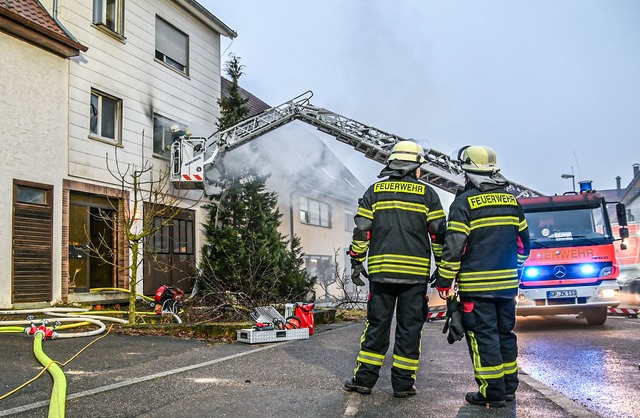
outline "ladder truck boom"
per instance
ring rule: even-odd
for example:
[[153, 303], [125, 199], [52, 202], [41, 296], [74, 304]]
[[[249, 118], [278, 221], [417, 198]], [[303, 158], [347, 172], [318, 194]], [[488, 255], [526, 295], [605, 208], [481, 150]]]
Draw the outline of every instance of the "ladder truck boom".
[[[224, 152], [229, 151], [294, 120], [299, 120], [306, 123], [363, 153], [366, 157], [382, 164], [386, 162], [393, 146], [398, 142], [406, 139], [311, 104], [310, 100], [313, 94], [310, 90], [291, 100], [243, 121], [227, 129], [218, 132], [207, 138], [201, 137], [192, 137], [184, 134], [177, 137], [171, 147], [171, 181], [176, 189], [204, 189], [204, 171], [207, 166], [216, 162]], [[451, 193], [464, 186], [463, 172], [458, 162], [452, 160], [448, 155], [429, 148], [425, 153], [426, 161], [423, 165], [421, 179], [436, 187]], [[542, 196], [536, 191], [511, 181], [508, 190], [518, 197], [529, 197]]]

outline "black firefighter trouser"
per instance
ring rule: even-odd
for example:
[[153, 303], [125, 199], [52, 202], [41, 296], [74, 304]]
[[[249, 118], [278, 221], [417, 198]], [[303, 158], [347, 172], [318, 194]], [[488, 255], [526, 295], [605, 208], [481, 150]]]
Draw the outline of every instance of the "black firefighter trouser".
[[494, 298], [468, 297], [461, 293], [460, 297], [463, 307], [462, 322], [474, 370], [475, 379], [479, 386], [479, 391], [487, 400], [504, 400], [506, 394], [514, 394], [518, 386], [517, 365], [517, 337], [513, 331], [516, 319], [515, 308], [515, 300], [511, 298]]
[[366, 325], [361, 340], [360, 350], [357, 357], [357, 365], [354, 371], [355, 384], [372, 388], [378, 380], [380, 370], [390, 343], [390, 331], [395, 307], [396, 319], [395, 340], [391, 373], [391, 379], [394, 392], [405, 391], [413, 386], [419, 366], [419, 360], [421, 344], [422, 327], [427, 318], [428, 310], [426, 296], [427, 284], [385, 284], [371, 282], [367, 307], [367, 316]]

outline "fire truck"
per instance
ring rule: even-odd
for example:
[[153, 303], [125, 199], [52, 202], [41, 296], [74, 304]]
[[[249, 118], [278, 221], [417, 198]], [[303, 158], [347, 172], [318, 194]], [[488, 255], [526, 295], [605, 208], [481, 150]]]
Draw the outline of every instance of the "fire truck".
[[[620, 273], [620, 266], [617, 260], [615, 242], [619, 248], [626, 248], [625, 240], [630, 235], [627, 227], [625, 206], [617, 202], [606, 202], [603, 197], [592, 191], [591, 181], [580, 182], [580, 193], [566, 193], [560, 196], [542, 196], [518, 199], [523, 207], [529, 228], [531, 240], [531, 254], [525, 265], [520, 282], [517, 300], [517, 313], [522, 316], [533, 315], [575, 314], [585, 318], [590, 325], [603, 325], [606, 321], [609, 309], [617, 307], [620, 303], [620, 288], [616, 280]], [[609, 217], [609, 209], [613, 209], [614, 204], [619, 230], [614, 232]]]

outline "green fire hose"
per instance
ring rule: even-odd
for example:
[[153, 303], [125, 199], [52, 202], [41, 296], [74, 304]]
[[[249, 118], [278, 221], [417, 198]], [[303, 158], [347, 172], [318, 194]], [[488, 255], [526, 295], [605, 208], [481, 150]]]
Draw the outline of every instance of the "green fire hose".
[[66, 378], [60, 366], [56, 363], [44, 353], [42, 345], [45, 335], [45, 331], [37, 330], [34, 336], [34, 344], [33, 349], [36, 359], [45, 367], [52, 377], [54, 382], [52, 392], [49, 409], [49, 418], [61, 418], [65, 416], [66, 394], [67, 385]]

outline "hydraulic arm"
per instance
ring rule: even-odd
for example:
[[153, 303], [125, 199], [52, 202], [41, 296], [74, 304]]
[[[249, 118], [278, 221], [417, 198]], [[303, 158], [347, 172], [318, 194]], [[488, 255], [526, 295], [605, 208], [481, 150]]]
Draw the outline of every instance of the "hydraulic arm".
[[[222, 153], [244, 144], [255, 138], [294, 120], [305, 122], [349, 145], [370, 159], [384, 164], [389, 156], [391, 148], [399, 141], [408, 139], [384, 131], [311, 104], [310, 99], [314, 93], [308, 91], [290, 101], [269, 109], [260, 114], [245, 120], [225, 130], [220, 131], [207, 138], [182, 135], [172, 144], [171, 159], [172, 169], [171, 180], [177, 189], [204, 189], [204, 171], [207, 165], [215, 163]], [[447, 155], [432, 149], [428, 149], [425, 156], [426, 162], [422, 167], [422, 179], [432, 185], [448, 192], [455, 193], [458, 188], [465, 184], [461, 166]], [[542, 194], [524, 186], [511, 182], [510, 191], [518, 197], [534, 197]]]

